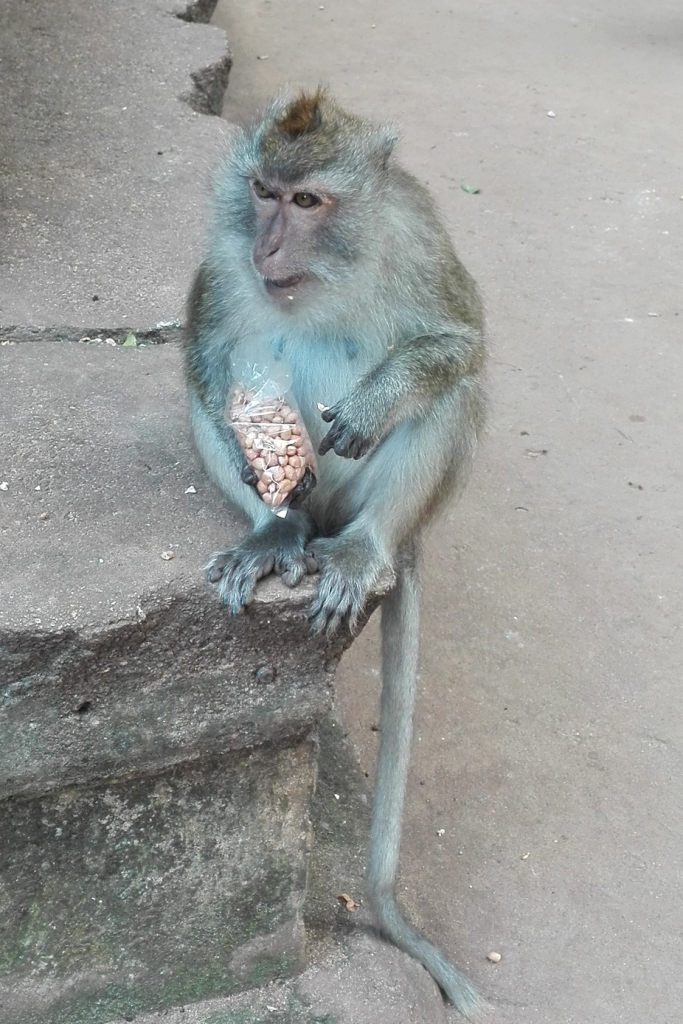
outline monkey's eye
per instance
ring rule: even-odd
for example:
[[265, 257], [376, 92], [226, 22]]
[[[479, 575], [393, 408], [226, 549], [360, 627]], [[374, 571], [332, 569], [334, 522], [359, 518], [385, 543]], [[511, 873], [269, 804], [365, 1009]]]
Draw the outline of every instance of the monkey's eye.
[[294, 194], [293, 200], [299, 207], [308, 208], [318, 205], [320, 202], [320, 198], [314, 194], [306, 192], [299, 192]]
[[258, 181], [254, 181], [253, 186], [254, 191], [258, 197], [264, 199], [275, 198], [273, 193], [264, 186], [262, 182]]

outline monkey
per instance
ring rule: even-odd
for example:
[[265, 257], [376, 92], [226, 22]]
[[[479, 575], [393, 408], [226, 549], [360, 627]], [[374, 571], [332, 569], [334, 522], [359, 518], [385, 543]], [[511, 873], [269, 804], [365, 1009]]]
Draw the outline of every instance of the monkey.
[[[381, 603], [382, 675], [379, 755], [368, 852], [367, 895], [381, 934], [424, 964], [453, 1005], [474, 1020], [486, 1004], [468, 978], [403, 917], [394, 897], [411, 742], [419, 638], [421, 541], [426, 527], [449, 498], [463, 487], [485, 419], [485, 343], [482, 302], [476, 283], [458, 259], [430, 193], [392, 155], [398, 136], [393, 126], [375, 124], [342, 108], [323, 86], [312, 92], [280, 92], [255, 122], [235, 128], [215, 184], [208, 244], [188, 299], [185, 364], [190, 416], [197, 449], [207, 470], [231, 506], [253, 526], [232, 548], [213, 554], [206, 574], [231, 612], [238, 614], [249, 604], [257, 579], [274, 572], [291, 588], [316, 571], [320, 577], [310, 613], [311, 631], [330, 634], [343, 625], [356, 630], [367, 598], [388, 573], [395, 582]], [[236, 356], [265, 348], [274, 358], [288, 360], [292, 393], [318, 454], [315, 487], [309, 478], [283, 518], [261, 501], [244, 455], [223, 415]]]

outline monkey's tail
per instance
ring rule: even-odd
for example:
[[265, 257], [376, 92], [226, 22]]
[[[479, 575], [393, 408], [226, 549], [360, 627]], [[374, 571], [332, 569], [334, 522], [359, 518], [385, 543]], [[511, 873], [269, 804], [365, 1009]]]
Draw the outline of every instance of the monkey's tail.
[[408, 772], [416, 685], [419, 633], [420, 587], [417, 550], [413, 541], [410, 550], [404, 549], [395, 587], [382, 604], [382, 656], [383, 678], [380, 720], [381, 736], [372, 819], [367, 877], [368, 896], [380, 930], [387, 939], [422, 963], [434, 978], [449, 1000], [470, 1020], [478, 1020], [487, 1005], [467, 977], [447, 959], [440, 949], [422, 936], [402, 915], [395, 901], [394, 888], [399, 858], [404, 798]]

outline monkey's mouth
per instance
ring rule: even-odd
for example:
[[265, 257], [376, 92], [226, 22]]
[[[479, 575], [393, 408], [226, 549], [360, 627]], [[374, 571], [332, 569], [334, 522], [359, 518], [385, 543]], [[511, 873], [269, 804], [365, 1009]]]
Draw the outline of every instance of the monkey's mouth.
[[305, 274], [296, 274], [287, 278], [279, 279], [272, 279], [267, 277], [263, 277], [264, 285], [269, 294], [280, 296], [294, 289], [304, 281]]

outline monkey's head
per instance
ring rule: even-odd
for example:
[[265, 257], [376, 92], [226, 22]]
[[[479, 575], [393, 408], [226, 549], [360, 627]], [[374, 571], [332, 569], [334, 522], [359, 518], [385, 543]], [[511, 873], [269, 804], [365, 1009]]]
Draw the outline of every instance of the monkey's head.
[[376, 126], [342, 109], [321, 87], [316, 92], [277, 96], [254, 126], [237, 131], [219, 186], [220, 216], [252, 246], [249, 258], [257, 283], [270, 297], [286, 306], [296, 298], [311, 294], [322, 284], [332, 284], [344, 278], [362, 256], [366, 256], [373, 217], [368, 215], [386, 184], [388, 160], [397, 137], [390, 127]]

